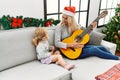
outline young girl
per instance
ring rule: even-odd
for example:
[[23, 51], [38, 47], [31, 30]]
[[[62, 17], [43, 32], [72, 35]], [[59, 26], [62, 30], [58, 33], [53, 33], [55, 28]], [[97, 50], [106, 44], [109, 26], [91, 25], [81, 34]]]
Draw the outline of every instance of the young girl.
[[50, 46], [48, 42], [48, 33], [46, 29], [41, 27], [37, 28], [36, 28], [34, 37], [32, 41], [36, 48], [37, 56], [38, 60], [42, 61], [40, 62], [45, 64], [49, 64], [53, 62], [54, 62], [59, 65], [63, 67], [68, 70], [69, 70], [73, 68], [74, 68], [75, 65], [71, 64], [73, 65], [67, 65], [62, 56], [61, 56], [59, 51], [55, 51], [55, 50], [54, 46]]

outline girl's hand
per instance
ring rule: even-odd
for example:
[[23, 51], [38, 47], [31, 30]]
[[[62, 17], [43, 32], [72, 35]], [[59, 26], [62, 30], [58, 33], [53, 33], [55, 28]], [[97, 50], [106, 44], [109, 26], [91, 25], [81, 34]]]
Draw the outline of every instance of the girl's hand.
[[55, 50], [55, 47], [54, 46], [50, 46], [50, 50], [53, 51]]
[[60, 54], [60, 50], [59, 52], [58, 50], [54, 52], [54, 55], [56, 55]]
[[50, 46], [50, 49], [49, 50], [52, 56], [54, 53], [55, 47], [54, 46]]

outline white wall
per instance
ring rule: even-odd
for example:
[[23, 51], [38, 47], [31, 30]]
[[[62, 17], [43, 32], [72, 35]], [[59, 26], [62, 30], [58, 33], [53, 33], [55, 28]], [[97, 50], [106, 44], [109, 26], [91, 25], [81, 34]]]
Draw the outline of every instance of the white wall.
[[[98, 16], [99, 6], [100, 0], [90, 0], [89, 15], [88, 22], [88, 24], [91, 24], [93, 20], [94, 21]], [[99, 31], [99, 32], [103, 29], [101, 28], [96, 28], [93, 30]]]
[[0, 0], [0, 17], [2, 17], [4, 15], [9, 15], [14, 17], [22, 15], [24, 17], [29, 17], [40, 18], [44, 18], [44, 13], [43, 0]]
[[[99, 6], [100, 0], [90, 0], [90, 4], [89, 13], [88, 24], [90, 24], [96, 17], [97, 19], [99, 8]], [[94, 30], [100, 32], [105, 28], [103, 27], [99, 28], [95, 28]]]
[[89, 19], [88, 23], [90, 24], [98, 15], [99, 8], [99, 4], [100, 0], [90, 0], [89, 15], [89, 16], [88, 20]]

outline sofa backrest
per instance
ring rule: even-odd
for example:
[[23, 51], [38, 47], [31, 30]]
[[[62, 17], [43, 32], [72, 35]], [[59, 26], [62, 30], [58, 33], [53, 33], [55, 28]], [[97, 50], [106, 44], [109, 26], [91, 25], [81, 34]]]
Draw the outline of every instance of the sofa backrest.
[[[22, 64], [27, 62], [32, 61], [36, 59], [36, 53], [35, 48], [32, 43], [32, 40], [34, 35], [35, 27], [29, 27], [27, 28], [16, 29], [8, 30], [0, 31], [0, 71], [13, 67], [17, 65]], [[52, 46], [54, 43], [53, 44], [54, 40], [53, 42], [54, 32], [54, 28], [46, 28], [48, 29], [49, 37], [50, 37], [49, 41]]]
[[49, 40], [50, 45], [54, 45], [54, 39], [55, 27], [57, 26], [52, 26], [54, 27], [45, 27], [48, 31], [49, 38], [48, 42]]

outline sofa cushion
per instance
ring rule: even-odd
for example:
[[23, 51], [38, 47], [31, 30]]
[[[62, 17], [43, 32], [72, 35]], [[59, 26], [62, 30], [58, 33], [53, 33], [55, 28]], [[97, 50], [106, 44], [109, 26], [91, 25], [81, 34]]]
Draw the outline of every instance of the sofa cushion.
[[[35, 59], [36, 59], [36, 53], [35, 48], [32, 43], [32, 40], [34, 36], [35, 27], [29, 27], [27, 28], [16, 29], [1, 31], [0, 34], [0, 65], [1, 63], [0, 67], [0, 71], [14, 66], [27, 62], [31, 61]], [[46, 28], [48, 31], [49, 37], [49, 41], [50, 45], [53, 45], [54, 43], [53, 36], [54, 38], [54, 30], [55, 28], [53, 27], [49, 28], [51, 27], [47, 28], [46, 26]]]
[[90, 39], [88, 43], [88, 44], [95, 45], [100, 45], [101, 43], [101, 42], [106, 35], [102, 33], [94, 31], [93, 30], [90, 34]]
[[15, 67], [4, 71], [0, 73], [0, 80], [71, 80], [71, 76], [70, 78], [71, 73], [60, 66], [59, 66], [55, 64], [48, 64], [50, 65], [46, 64], [42, 64], [38, 61], [37, 60], [21, 65]]
[[35, 59], [36, 59], [35, 50], [35, 49], [32, 43], [32, 40], [34, 33], [35, 28], [31, 27], [32, 28], [25, 28], [17, 29], [9, 30], [5, 30], [0, 32], [0, 71], [6, 69], [17, 65], [20, 64], [31, 61]]
[[[102, 33], [94, 31], [89, 31], [91, 32], [88, 32], [90, 36], [90, 40], [89, 40], [88, 44], [93, 45], [100, 45], [101, 43], [101, 42], [106, 35]], [[85, 30], [87, 28], [80, 26], [79, 25], [80, 29]]]
[[114, 65], [119, 63], [120, 61], [119, 60], [115, 60], [103, 59], [96, 57], [92, 57], [94, 56], [82, 59], [74, 60], [64, 59], [68, 62], [67, 63], [71, 64], [75, 64], [76, 67], [70, 71], [72, 74], [72, 79], [75, 80], [96, 80], [95, 77], [96, 76], [99, 74], [100, 74], [106, 71], [112, 67]]

